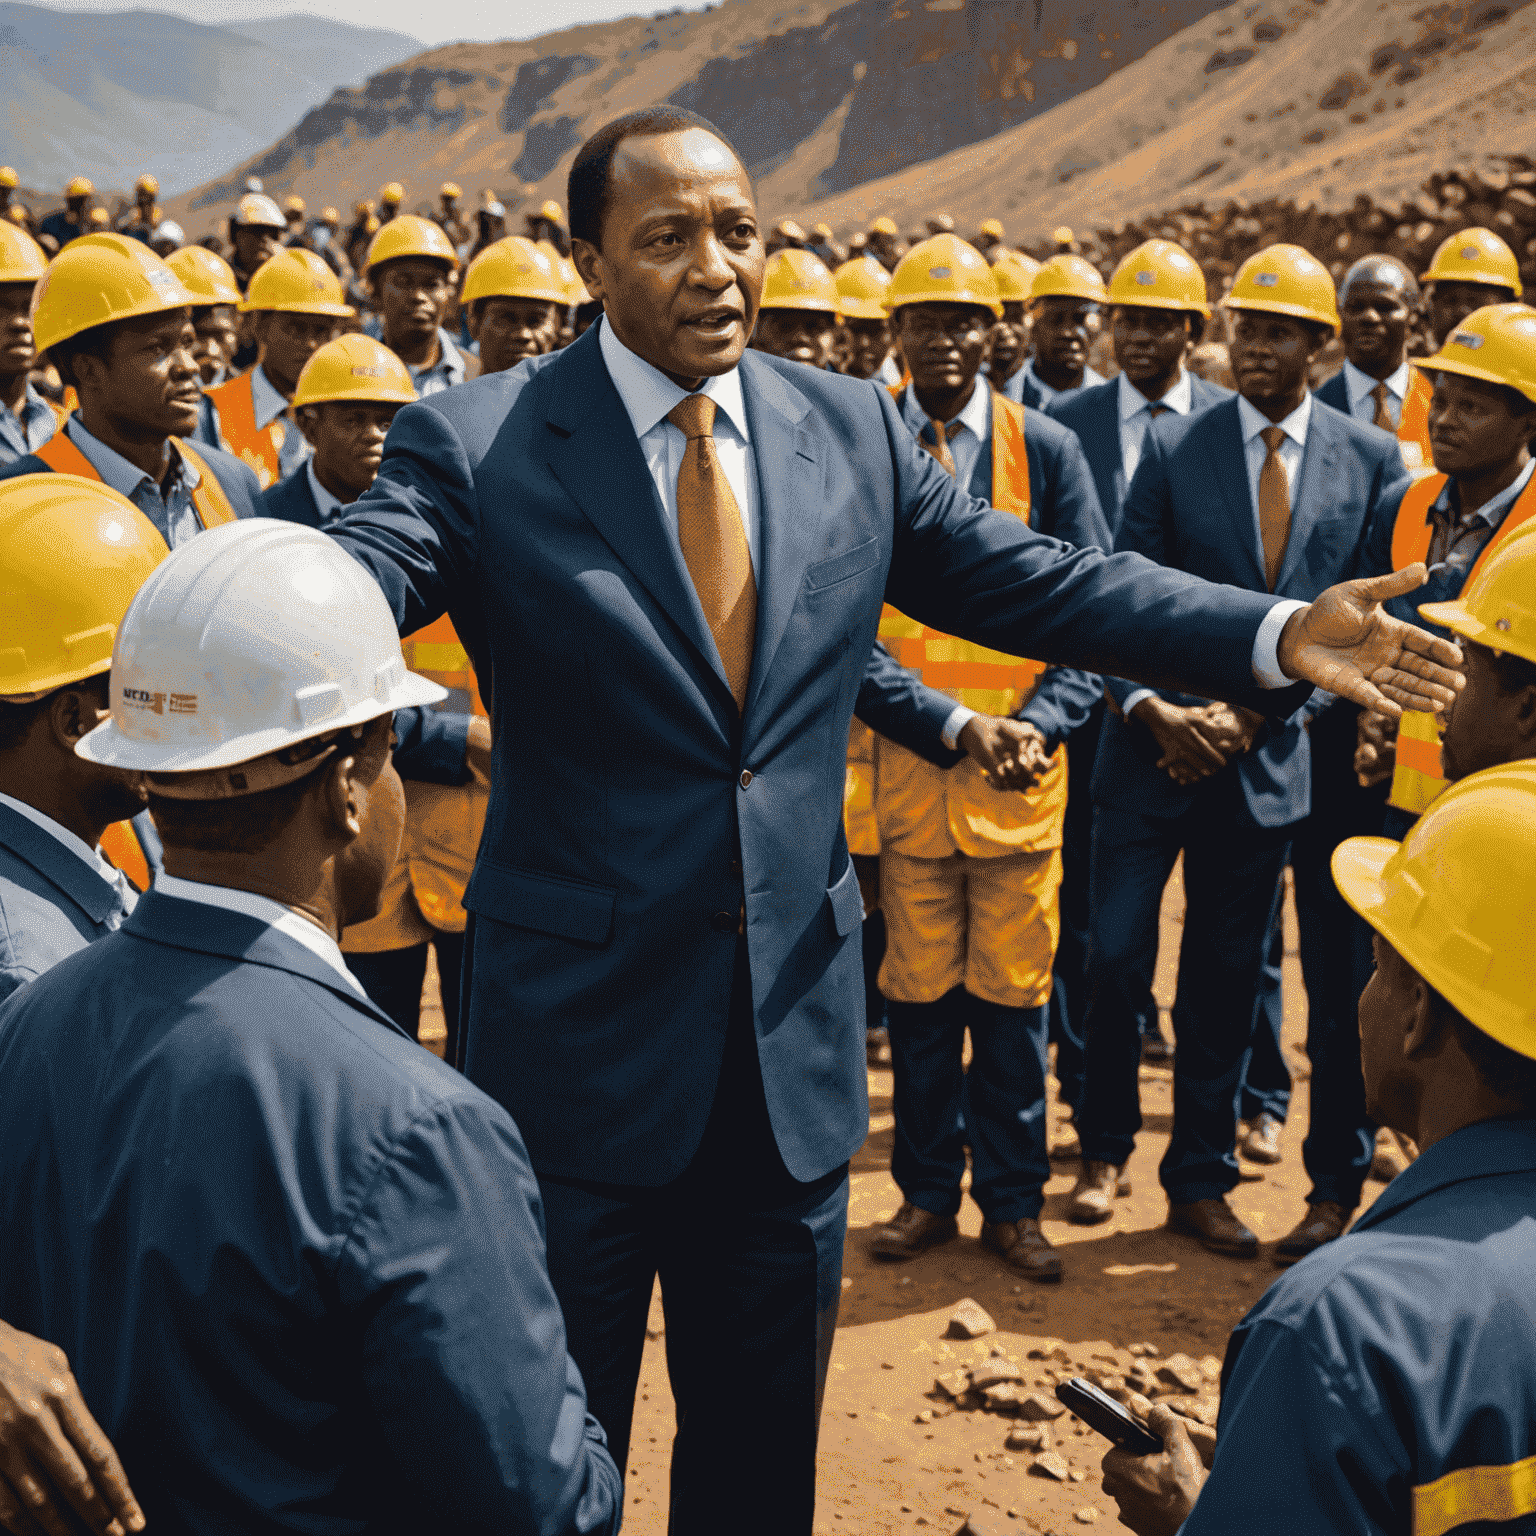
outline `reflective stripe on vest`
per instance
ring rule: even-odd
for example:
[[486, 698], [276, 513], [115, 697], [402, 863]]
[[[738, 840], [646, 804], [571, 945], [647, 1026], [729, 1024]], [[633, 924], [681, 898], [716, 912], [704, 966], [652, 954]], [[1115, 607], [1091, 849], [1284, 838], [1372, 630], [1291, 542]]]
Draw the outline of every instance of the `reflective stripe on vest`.
[[1412, 473], [1433, 472], [1433, 455], [1428, 429], [1428, 410], [1432, 392], [1432, 383], [1419, 369], [1410, 367], [1410, 382], [1403, 400], [1397, 434], [1404, 463]]
[[1444, 1536], [1455, 1528], [1474, 1523], [1511, 1521], [1536, 1513], [1536, 1455], [1508, 1465], [1466, 1467], [1448, 1473], [1432, 1482], [1413, 1489], [1413, 1536]]
[[[180, 438], [170, 438], [178, 453], [201, 477], [191, 496], [192, 504], [204, 529], [236, 521], [237, 515], [216, 476], [205, 461]], [[51, 439], [33, 454], [55, 472], [69, 474], [100, 482], [102, 478], [86, 456], [61, 428]]]
[[140, 892], [148, 891], [151, 883], [151, 874], [148, 860], [131, 821], [126, 820], [110, 825], [101, 837], [100, 844], [101, 851], [112, 865], [123, 873]]
[[280, 454], [288, 429], [280, 416], [261, 428], [256, 423], [253, 390], [253, 369], [205, 391], [217, 411], [221, 446], [247, 464], [257, 475], [263, 489], [270, 487], [280, 476]]
[[[1389, 797], [1390, 805], [1414, 815], [1421, 815], [1447, 786], [1440, 757], [1440, 718], [1429, 712], [1405, 711], [1399, 723], [1396, 757]], [[1428, 512], [1450, 477], [1436, 473], [1417, 482], [1404, 494], [1394, 526], [1391, 554], [1394, 571], [1426, 558], [1433, 535]], [[1536, 516], [1536, 476], [1533, 476], [1467, 574], [1461, 590], [1468, 588], [1496, 547], [1519, 526]]]

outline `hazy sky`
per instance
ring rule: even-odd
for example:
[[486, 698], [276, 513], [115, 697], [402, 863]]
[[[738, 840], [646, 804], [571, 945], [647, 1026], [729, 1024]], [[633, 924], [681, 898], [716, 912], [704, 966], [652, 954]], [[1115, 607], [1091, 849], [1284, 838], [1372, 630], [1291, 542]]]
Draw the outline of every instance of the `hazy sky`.
[[576, 25], [668, 9], [701, 9], [707, 0], [571, 0], [448, 0], [447, 4], [429, 5], [420, 0], [74, 0], [49, 8], [74, 11], [120, 11], [146, 9], [167, 12], [212, 26], [225, 21], [246, 21], [299, 12], [404, 32], [432, 45], [459, 39], [526, 38]]

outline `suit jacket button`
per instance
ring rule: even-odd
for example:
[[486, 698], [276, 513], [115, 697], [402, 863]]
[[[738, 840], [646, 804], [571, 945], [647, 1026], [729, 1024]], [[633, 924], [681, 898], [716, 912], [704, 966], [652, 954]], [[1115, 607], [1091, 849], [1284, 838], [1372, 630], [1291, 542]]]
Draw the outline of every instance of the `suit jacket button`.
[[748, 787], [754, 779], [751, 770], [743, 769], [740, 775], [739, 780], [740, 786], [744, 789]]
[[724, 910], [714, 913], [710, 920], [712, 929], [719, 933], [731, 933], [736, 931], [738, 924], [738, 920], [736, 916]]

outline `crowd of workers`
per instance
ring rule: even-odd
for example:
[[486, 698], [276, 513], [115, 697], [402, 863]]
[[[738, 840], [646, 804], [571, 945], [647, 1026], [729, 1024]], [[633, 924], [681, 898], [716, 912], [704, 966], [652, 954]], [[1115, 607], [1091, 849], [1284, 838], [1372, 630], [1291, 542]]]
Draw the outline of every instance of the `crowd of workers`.
[[[1199, 253], [1156, 235], [1102, 271], [1065, 228], [1027, 255], [993, 219], [968, 243], [943, 216], [910, 241], [885, 217], [848, 243], [730, 205], [739, 165], [707, 124], [665, 112], [577, 156], [570, 213], [545, 202], [513, 236], [492, 193], [471, 222], [447, 182], [432, 217], [405, 212], [398, 182], [342, 220], [247, 189], [220, 252], [163, 219], [151, 175], [115, 224], [76, 177], [60, 213], [0, 221], [0, 536], [9, 602], [0, 617], [0, 997], [1, 1318], [69, 1348], [84, 1403], [56, 1352], [0, 1323], [0, 1409], [19, 1381], [53, 1382], [0, 1424], [0, 1527], [139, 1529], [123, 1471], [144, 1467], [157, 1524], [223, 1530], [235, 1505], [263, 1512], [250, 1529], [308, 1528], [379, 1500], [352, 1487], [363, 1437], [387, 1448], [389, 1521], [419, 1524], [447, 1481], [457, 1529], [615, 1529], [642, 1320], [658, 1267], [677, 1321], [673, 1529], [709, 1529], [728, 1479], [702, 1386], [717, 1310], [677, 1224], [741, 1177], [754, 1219], [816, 1234], [792, 1337], [758, 1319], [767, 1402], [801, 1404], [754, 1445], [780, 1448], [786, 1473], [755, 1529], [799, 1530], [840, 1264], [847, 1157], [826, 1151], [864, 1100], [842, 1088], [834, 1125], [785, 1132], [785, 1094], [835, 1088], [821, 946], [860, 933], [867, 1057], [893, 1071], [897, 1210], [869, 1239], [876, 1257], [902, 1261], [955, 1238], [966, 1173], [987, 1249], [1027, 1281], [1062, 1282], [1065, 1265], [1039, 1222], [1052, 1157], [1077, 1165], [1068, 1218], [1102, 1223], [1127, 1193], [1143, 1059], [1173, 1066], [1173, 1132], [1159, 1171], [1171, 1225], [1218, 1253], [1252, 1259], [1260, 1243], [1227, 1202], [1243, 1167], [1275, 1164], [1292, 1085], [1280, 1044], [1281, 898], [1291, 869], [1308, 1006], [1307, 1214], [1272, 1250], [1287, 1274], [1234, 1335], [1216, 1457], [1160, 1409], [1165, 1456], [1107, 1468], [1134, 1530], [1256, 1530], [1255, 1487], [1294, 1525], [1298, 1483], [1275, 1480], [1276, 1388], [1295, 1405], [1281, 1442], [1309, 1466], [1307, 1528], [1449, 1531], [1456, 1520], [1532, 1514], [1530, 1240], [1512, 1220], [1536, 1172], [1536, 997], [1524, 869], [1536, 847], [1535, 541], [1536, 327], [1514, 252], [1494, 228], [1455, 229], [1420, 272], [1380, 250], [1348, 264], [1284, 241], [1248, 252], [1213, 295]], [[681, 599], [730, 749], [732, 872], [706, 904], [725, 953], [635, 1018], [722, 1014], [703, 1051], [681, 1033], [653, 1079], [560, 1092], [569, 1050], [623, 1054], [591, 1021], [637, 1003], [594, 965], [638, 897], [548, 848], [625, 841], [681, 907], [653, 800], [623, 805], [584, 755], [540, 777], [539, 753], [583, 699], [594, 722], [653, 707], [620, 754], [654, 755], [669, 794], [708, 754], [667, 734], [678, 663], [653, 611], [613, 596], [613, 569]], [[744, 870], [774, 752], [827, 750], [820, 722], [763, 681], [764, 647], [801, 647], [849, 731], [827, 932], [770, 962], [774, 869]], [[882, 561], [875, 536], [798, 550], [803, 595], [781, 585], [789, 525], [850, 492], [878, 436], [901, 531], [872, 642], [833, 612]], [[1132, 646], [1109, 612], [1132, 585], [1147, 634], [1180, 628], [1185, 586], [1149, 587], [1154, 567], [1217, 584], [1243, 612], [1241, 685]], [[1027, 534], [1066, 563], [1029, 613], [1049, 660], [1023, 660], [923, 520], [943, 521], [975, 571]], [[1367, 622], [1456, 636], [1394, 671], [1288, 670], [1278, 658], [1298, 615], [1325, 615], [1334, 652]], [[591, 455], [625, 451], [573, 424], [602, 410], [635, 437], [676, 557], [629, 552]], [[1151, 992], [1163, 888], [1181, 858], [1187, 907], [1170, 1043]], [[622, 259], [611, 254], [620, 175], [636, 200], [704, 185], [705, 216], [647, 213]], [[446, 1063], [415, 1047], [430, 951], [442, 986]], [[1383, 1352], [1415, 1388], [1407, 1413], [1381, 1386], [1360, 1455], [1359, 1381], [1381, 1382]], [[1410, 1363], [1374, 1308], [1396, 1282], [1424, 1350]], [[666, 222], [695, 231], [671, 290], [651, 244]], [[798, 419], [806, 396], [852, 447], [834, 463]], [[604, 652], [640, 632], [672, 662], [652, 672]], [[1428, 684], [1432, 659], [1465, 675], [1448, 717]], [[696, 365], [737, 331], [764, 362]], [[198, 1425], [163, 1441], [166, 1381]], [[768, 1232], [752, 1263], [789, 1272], [792, 1242]], [[629, 1245], [628, 1271], [591, 1272], [592, 1244]], [[1398, 1177], [1343, 1243], [1372, 1173]], [[903, 537], [959, 588], [929, 595]], [[627, 143], [673, 145], [672, 158], [621, 169]], [[272, 1173], [247, 1179], [211, 1153], [225, 1143]], [[1050, 1140], [1051, 1046], [1066, 1139]], [[234, 1364], [211, 1363], [240, 1336], [266, 1341]], [[99, 1332], [104, 1286], [125, 1336]], [[656, 1149], [682, 1123], [681, 1161]]]

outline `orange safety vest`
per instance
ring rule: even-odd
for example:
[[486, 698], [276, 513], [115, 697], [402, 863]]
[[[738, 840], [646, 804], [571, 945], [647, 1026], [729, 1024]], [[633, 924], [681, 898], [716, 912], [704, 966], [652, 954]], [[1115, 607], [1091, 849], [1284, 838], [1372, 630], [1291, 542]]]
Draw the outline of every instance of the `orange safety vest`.
[[289, 430], [296, 430], [279, 417], [262, 427], [257, 427], [252, 386], [253, 370], [248, 371], [205, 391], [217, 411], [221, 446], [247, 464], [257, 475], [262, 488], [266, 489], [280, 478], [280, 453]]
[[[237, 520], [237, 515], [217, 478], [204, 460], [182, 439], [173, 437], [168, 440], [200, 476], [199, 484], [192, 492], [192, 503], [204, 530]], [[101, 477], [84, 453], [76, 446], [62, 428], [33, 454], [55, 472], [75, 475], [99, 482]]]
[[[1389, 804], [1415, 815], [1421, 815], [1446, 787], [1440, 748], [1441, 727], [1437, 714], [1406, 710], [1400, 720]], [[1428, 512], [1450, 477], [1435, 473], [1416, 482], [1404, 495], [1395, 521], [1391, 549], [1394, 571], [1427, 558], [1433, 534]], [[1467, 575], [1462, 590], [1471, 584], [1496, 547], [1518, 527], [1536, 515], [1536, 476], [1533, 476]]]
[[1428, 411], [1433, 387], [1427, 376], [1418, 369], [1410, 367], [1410, 382], [1403, 401], [1397, 435], [1406, 467], [1416, 475], [1433, 470], [1433, 454], [1428, 431]]
[[152, 877], [147, 857], [131, 821], [126, 820], [110, 825], [101, 838], [100, 849], [110, 863], [124, 874], [140, 892], [148, 891]]
[[[463, 900], [476, 857], [488, 809], [489, 789], [478, 782], [452, 786], [406, 781], [407, 818], [400, 855], [387, 880], [379, 916], [346, 930], [341, 948], [347, 953], [368, 953], [406, 947], [430, 939], [434, 932], [462, 933], [468, 922]], [[401, 642], [407, 668], [448, 688], [468, 693], [471, 712], [482, 717], [487, 714], [470, 660], [446, 614]]]
[[[977, 858], [1060, 847], [1067, 790], [1066, 748], [1059, 746], [1042, 778], [1027, 792], [997, 790], [987, 783], [978, 764], [968, 758], [949, 770], [940, 769], [886, 739], [877, 737], [876, 818], [881, 845], [914, 858], [938, 858], [958, 851]], [[1046, 664], [1008, 655], [920, 624], [887, 603], [880, 622], [879, 636], [900, 663], [919, 675], [924, 684], [983, 714], [1013, 715], [1032, 695]], [[992, 506], [1029, 520], [1031, 508], [1024, 407], [992, 391]]]

